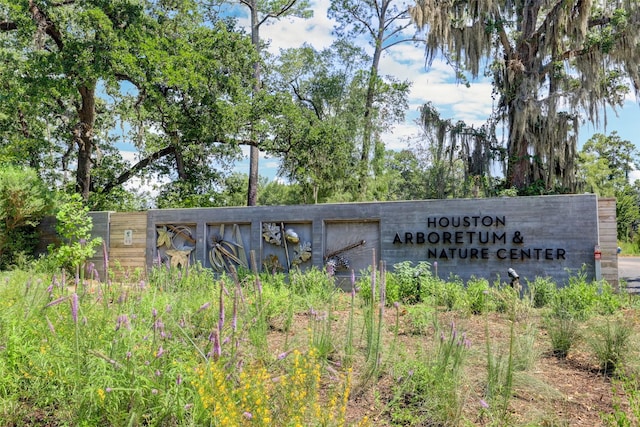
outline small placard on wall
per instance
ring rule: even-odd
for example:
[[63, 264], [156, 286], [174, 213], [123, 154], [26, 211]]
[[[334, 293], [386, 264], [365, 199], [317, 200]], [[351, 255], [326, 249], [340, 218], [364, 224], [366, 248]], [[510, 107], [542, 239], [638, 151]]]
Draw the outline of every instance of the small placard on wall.
[[132, 245], [133, 243], [133, 230], [124, 230], [124, 245]]

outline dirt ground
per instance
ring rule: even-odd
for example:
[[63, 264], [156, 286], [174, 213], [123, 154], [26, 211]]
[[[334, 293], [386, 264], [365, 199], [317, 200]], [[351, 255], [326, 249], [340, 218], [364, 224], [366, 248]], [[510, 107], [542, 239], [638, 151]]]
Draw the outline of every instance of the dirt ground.
[[[507, 352], [510, 339], [511, 323], [508, 315], [499, 313], [477, 316], [467, 315], [456, 312], [442, 312], [438, 314], [440, 325], [448, 325], [454, 321], [458, 330], [464, 331], [472, 342], [466, 362], [463, 383], [465, 399], [462, 426], [485, 426], [494, 425], [517, 426], [581, 426], [590, 427], [611, 425], [603, 421], [603, 414], [611, 414], [618, 408], [630, 415], [627, 399], [622, 392], [614, 392], [614, 382], [611, 376], [600, 371], [597, 359], [592, 354], [586, 340], [580, 340], [564, 360], [552, 355], [550, 342], [538, 313], [533, 312], [518, 316], [514, 330], [516, 334], [523, 333], [525, 327], [534, 328], [534, 345], [529, 349], [532, 362], [526, 369], [514, 371], [513, 396], [509, 402], [509, 414], [506, 420], [498, 423], [492, 421], [482, 405], [487, 382], [487, 350], [486, 331], [489, 331], [492, 353]], [[355, 422], [366, 417], [376, 426], [392, 426], [386, 404], [391, 396], [394, 379], [390, 377], [388, 368], [395, 355], [425, 346], [434, 341], [434, 330], [432, 326], [421, 334], [416, 334], [405, 309], [400, 310], [398, 334], [395, 342], [396, 311], [392, 308], [386, 310], [383, 331], [384, 337], [382, 374], [376, 383], [358, 388], [358, 363], [354, 364], [354, 388], [347, 410], [347, 421]], [[349, 313], [345, 311], [337, 311], [332, 314], [334, 319], [334, 336], [339, 336]], [[621, 313], [633, 328], [638, 332], [639, 314], [635, 309]], [[275, 328], [270, 337], [271, 344], [277, 347], [283, 343], [283, 333]], [[638, 358], [636, 350], [632, 348], [629, 366], [636, 371]], [[302, 316], [293, 322], [301, 328], [310, 323]], [[589, 333], [590, 323], [584, 323], [583, 336]], [[424, 426], [435, 425], [425, 420]]]

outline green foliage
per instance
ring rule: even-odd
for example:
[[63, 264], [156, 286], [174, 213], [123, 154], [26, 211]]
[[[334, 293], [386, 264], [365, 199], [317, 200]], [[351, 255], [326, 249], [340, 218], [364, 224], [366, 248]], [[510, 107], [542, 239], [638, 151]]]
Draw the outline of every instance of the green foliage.
[[428, 335], [429, 332], [432, 326], [434, 326], [434, 321], [436, 314], [433, 307], [424, 303], [406, 306], [407, 314], [407, 322], [409, 326], [408, 332], [417, 335]]
[[596, 310], [597, 313], [601, 315], [611, 315], [617, 312], [625, 306], [626, 292], [622, 287], [620, 292], [618, 292], [609, 284], [606, 281], [599, 284], [599, 292]]
[[464, 282], [457, 280], [451, 280], [439, 283], [443, 286], [438, 286], [437, 289], [441, 289], [442, 292], [435, 295], [437, 304], [443, 306], [448, 310], [453, 310], [463, 305], [466, 297]]
[[337, 291], [335, 284], [332, 278], [326, 271], [314, 267], [303, 272], [295, 270], [291, 271], [290, 276], [290, 284], [292, 292], [296, 295], [302, 296], [310, 308], [315, 305], [321, 305], [327, 302]]
[[613, 410], [612, 412], [601, 415], [605, 425], [614, 427], [631, 427], [635, 425], [640, 417], [640, 380], [639, 382], [636, 374], [623, 375], [621, 371], [618, 376], [612, 379], [611, 385], [613, 400]]
[[23, 259], [31, 257], [38, 238], [35, 228], [49, 210], [51, 203], [50, 193], [47, 189], [34, 170], [30, 169], [23, 170], [9, 165], [0, 170], [0, 266], [5, 268]]
[[473, 315], [481, 314], [492, 310], [493, 301], [491, 297], [490, 286], [489, 282], [485, 279], [479, 279], [474, 277], [467, 282], [465, 295], [466, 299], [465, 304]]
[[534, 308], [539, 308], [546, 307], [554, 301], [557, 290], [556, 284], [549, 278], [540, 277], [536, 277], [533, 282], [528, 282], [527, 287], [532, 300], [532, 304]]
[[630, 338], [633, 332], [633, 327], [626, 321], [622, 318], [611, 319], [610, 317], [605, 319], [600, 319], [591, 329], [591, 334], [588, 339], [589, 345], [599, 364], [601, 370], [606, 373], [612, 373], [617, 369], [621, 368], [621, 365], [625, 360], [629, 353], [630, 347]]
[[103, 243], [101, 238], [91, 238], [91, 231], [93, 226], [91, 217], [88, 214], [90, 209], [84, 204], [80, 195], [76, 193], [70, 196], [64, 196], [56, 214], [56, 230], [62, 241], [59, 246], [51, 245], [49, 247], [50, 256], [54, 259], [58, 267], [69, 269], [74, 273], [82, 266], [86, 260], [94, 255], [96, 247]]
[[424, 354], [417, 360], [401, 364], [397, 368], [399, 378], [393, 389], [393, 398], [389, 404], [389, 408], [394, 424], [412, 426], [424, 425], [426, 419], [429, 425], [457, 425], [461, 418], [464, 400], [460, 387], [462, 369], [471, 345], [465, 334], [457, 329], [455, 324], [451, 324], [448, 331], [436, 330], [434, 348], [432, 352]]
[[638, 233], [634, 230], [640, 222], [640, 208], [639, 210], [640, 200], [638, 194], [638, 188], [627, 185], [621, 190], [616, 193], [616, 213], [617, 235], [618, 240], [626, 242], [632, 241], [635, 237], [636, 243], [638, 240]]
[[[445, 282], [426, 275], [424, 301], [411, 305], [394, 304], [388, 313], [385, 298], [389, 273], [371, 270], [353, 285], [369, 286], [368, 297], [357, 291], [345, 295], [335, 287], [334, 278], [317, 269], [287, 275], [244, 272], [240, 279], [214, 273], [198, 264], [183, 269], [155, 266], [145, 280], [113, 276], [108, 284], [83, 281], [67, 283], [69, 275], [36, 275], [19, 271], [0, 274], [0, 418], [15, 425], [48, 421], [71, 425], [115, 425], [142, 424], [179, 426], [198, 425], [241, 425], [250, 411], [255, 425], [274, 425], [275, 419], [308, 425], [344, 426], [346, 406], [358, 403], [348, 399], [351, 370], [358, 371], [359, 391], [383, 377], [390, 389], [373, 387], [377, 400], [375, 410], [380, 421], [401, 425], [468, 425], [469, 396], [485, 397], [481, 417], [488, 416], [492, 425], [511, 425], [510, 410], [516, 372], [531, 368], [538, 356], [537, 323], [522, 323], [517, 313], [523, 303], [515, 290], [475, 279], [467, 289], [458, 281]], [[615, 365], [619, 376], [631, 370], [628, 364], [631, 325], [620, 318], [593, 319], [591, 339], [602, 346], [593, 352], [606, 370]], [[451, 319], [475, 322], [465, 302], [478, 300], [480, 294], [503, 302], [480, 309], [486, 319], [487, 384], [474, 375], [469, 382], [467, 358], [483, 357], [482, 349], [471, 350], [470, 339]], [[565, 357], [579, 339], [578, 322], [566, 313], [543, 306], [544, 324], [556, 355]], [[449, 288], [456, 289], [458, 313], [450, 313], [446, 305], [436, 303]], [[510, 326], [509, 342], [503, 340], [504, 331], [489, 329], [505, 312]], [[603, 284], [596, 298], [614, 310], [611, 291]], [[405, 263], [393, 280], [412, 279], [416, 267]], [[405, 349], [403, 332], [422, 335], [412, 339], [419, 345]], [[628, 383], [625, 393], [633, 400], [636, 383]], [[583, 286], [583, 278], [577, 277], [570, 282], [577, 287]], [[271, 341], [273, 331], [280, 331], [279, 339]], [[600, 301], [595, 303], [594, 313], [602, 310]], [[544, 288], [548, 279], [535, 280]], [[488, 308], [502, 311], [492, 315]], [[621, 411], [614, 415], [622, 421]]]
[[545, 319], [545, 325], [551, 344], [551, 350], [553, 355], [559, 358], [566, 358], [572, 348], [574, 348], [577, 343], [581, 338], [581, 334], [579, 330], [579, 324], [574, 318], [564, 315], [560, 316], [550, 316]]
[[428, 295], [429, 291], [429, 284], [433, 279], [431, 272], [431, 264], [425, 261], [421, 261], [415, 266], [409, 261], [398, 263], [393, 265], [393, 272], [388, 272], [386, 280], [386, 300], [388, 305], [398, 302], [405, 304], [414, 304], [424, 301]]
[[557, 290], [555, 297], [551, 305], [553, 316], [559, 318], [565, 317], [580, 320], [586, 320], [597, 312], [599, 297], [599, 289], [600, 285], [596, 282], [587, 282], [585, 272], [578, 272], [577, 274], [570, 277], [568, 285]]

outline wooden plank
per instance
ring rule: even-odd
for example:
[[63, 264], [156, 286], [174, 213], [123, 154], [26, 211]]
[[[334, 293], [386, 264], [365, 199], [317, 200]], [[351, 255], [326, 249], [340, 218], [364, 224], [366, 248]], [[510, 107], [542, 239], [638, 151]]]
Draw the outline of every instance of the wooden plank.
[[[110, 242], [109, 255], [111, 266], [117, 277], [120, 277], [122, 273], [126, 274], [138, 269], [146, 270], [147, 220], [147, 212], [123, 212], [121, 213], [112, 213], [110, 220]], [[124, 271], [120, 273], [116, 267], [118, 265]]]

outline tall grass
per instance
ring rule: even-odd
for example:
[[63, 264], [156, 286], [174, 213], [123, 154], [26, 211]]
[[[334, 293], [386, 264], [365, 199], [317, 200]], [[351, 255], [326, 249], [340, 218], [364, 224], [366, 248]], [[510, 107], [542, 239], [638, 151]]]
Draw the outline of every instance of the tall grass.
[[[351, 292], [342, 293], [325, 270], [314, 269], [285, 276], [243, 271], [216, 276], [197, 264], [181, 271], [159, 264], [145, 276], [113, 274], [106, 282], [70, 277], [63, 272], [49, 275], [14, 271], [0, 277], [0, 426], [27, 425], [144, 425], [177, 426], [208, 425], [338, 426], [376, 424], [362, 413], [349, 417], [350, 409], [361, 407], [362, 393], [369, 391], [380, 400], [366, 411], [380, 421], [402, 425], [469, 425], [469, 398], [474, 386], [465, 375], [470, 354], [483, 351], [475, 348], [453, 318], [471, 319], [474, 314], [505, 316], [510, 322], [508, 349], [497, 348], [487, 335], [486, 350], [488, 377], [479, 394], [494, 420], [508, 421], [514, 371], [530, 367], [534, 361], [535, 327], [522, 323], [525, 303], [507, 287], [496, 287], [479, 278], [468, 289], [460, 282], [435, 279], [425, 267], [416, 275], [411, 265], [391, 281], [383, 263], [357, 280], [353, 274]], [[571, 291], [550, 291], [541, 313], [599, 313], [618, 306], [618, 297], [604, 288], [593, 293], [590, 285], [577, 280]], [[418, 335], [423, 345], [418, 348], [406, 348], [405, 337]], [[406, 289], [420, 290], [420, 298], [404, 295]], [[386, 394], [378, 389], [378, 379], [387, 385]], [[393, 302], [388, 299], [388, 291], [395, 286]], [[614, 362], [618, 366], [626, 361], [621, 357]], [[555, 293], [568, 292], [558, 299]]]

